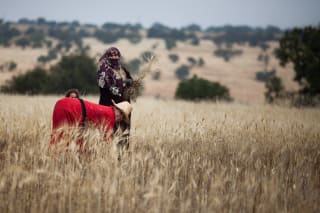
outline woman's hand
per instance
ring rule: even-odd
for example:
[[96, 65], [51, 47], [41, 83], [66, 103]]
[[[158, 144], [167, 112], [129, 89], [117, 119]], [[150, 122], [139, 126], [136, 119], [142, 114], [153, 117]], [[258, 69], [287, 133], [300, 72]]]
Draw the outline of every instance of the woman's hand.
[[132, 86], [136, 88], [137, 88], [141, 86], [141, 82], [139, 81], [133, 81], [133, 82]]
[[131, 79], [126, 79], [122, 81], [127, 85], [125, 86], [129, 86], [128, 87], [132, 86], [133, 82], [133, 80]]

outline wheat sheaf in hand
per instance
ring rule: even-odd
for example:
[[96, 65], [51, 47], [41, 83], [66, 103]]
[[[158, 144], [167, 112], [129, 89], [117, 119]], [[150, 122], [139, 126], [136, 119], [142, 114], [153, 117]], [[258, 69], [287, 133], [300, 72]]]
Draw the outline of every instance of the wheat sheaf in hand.
[[133, 82], [131, 86], [127, 88], [124, 92], [124, 96], [128, 98], [129, 99], [135, 100], [138, 95], [140, 89], [142, 84], [143, 79], [149, 74], [153, 72], [152, 67], [154, 64], [156, 60], [156, 58], [154, 55], [147, 59], [147, 63], [146, 67], [137, 74], [137, 76], [133, 77]]

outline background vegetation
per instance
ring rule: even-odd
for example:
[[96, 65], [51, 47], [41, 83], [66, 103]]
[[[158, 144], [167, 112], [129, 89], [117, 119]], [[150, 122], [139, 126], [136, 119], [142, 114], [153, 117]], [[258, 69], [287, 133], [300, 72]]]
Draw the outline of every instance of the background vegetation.
[[[154, 23], [151, 27], [146, 29], [139, 24], [120, 24], [107, 22], [100, 26], [80, 23], [76, 21], [70, 22], [62, 22], [48, 21], [41, 17], [36, 20], [22, 19], [17, 22], [6, 22], [0, 19], [0, 45], [7, 47], [14, 45], [24, 48], [28, 47], [35, 48], [47, 48], [47, 54], [38, 56], [38, 63], [44, 66], [51, 61], [66, 55], [70, 55], [76, 52], [81, 58], [91, 47], [83, 45], [83, 39], [93, 37], [105, 43], [112, 43], [122, 39], [127, 39], [133, 43], [139, 43], [143, 37], [163, 39], [166, 47], [169, 52], [178, 46], [179, 42], [185, 42], [197, 46], [201, 40], [208, 40], [214, 42], [218, 48], [214, 51], [214, 56], [221, 57], [227, 62], [238, 55], [242, 55], [242, 49], [232, 49], [236, 45], [247, 45], [260, 48], [262, 52], [256, 59], [262, 62], [263, 68], [256, 73], [256, 80], [266, 83], [267, 94], [273, 94], [272, 88], [278, 88], [278, 85], [272, 85], [283, 80], [276, 74], [277, 70], [268, 68], [272, 52], [268, 51], [271, 41], [279, 41], [280, 46], [274, 53], [283, 66], [292, 62], [296, 74], [295, 79], [300, 85], [299, 93], [286, 92], [286, 88], [282, 87], [281, 95], [274, 96], [275, 99], [285, 99], [292, 96], [300, 98], [296, 100], [311, 100], [301, 105], [317, 105], [320, 95], [319, 83], [320, 79], [319, 72], [319, 59], [320, 39], [319, 26], [300, 28], [284, 31], [271, 25], [265, 28], [254, 28], [246, 26], [234, 26], [210, 27], [203, 29], [199, 26], [194, 24], [177, 29], [166, 26], [160, 23]], [[73, 62], [91, 70], [81, 70], [81, 68], [72, 68], [60, 60], [55, 67], [48, 70], [41, 68], [34, 68], [35, 73], [17, 76], [1, 88], [1, 92], [15, 92], [27, 94], [40, 94], [59, 93], [69, 87], [75, 87], [84, 85], [84, 93], [97, 93], [93, 85], [95, 65], [85, 58], [84, 62]], [[179, 80], [188, 79], [190, 70], [196, 66], [205, 66], [205, 60], [192, 56], [187, 56], [188, 65], [181, 65], [176, 68], [175, 75]], [[138, 57], [126, 63], [135, 75], [140, 68], [141, 61]], [[10, 66], [0, 65], [0, 71], [14, 71], [20, 65], [14, 61]], [[169, 58], [172, 63], [177, 63], [180, 59], [179, 55], [170, 52]], [[75, 72], [81, 73], [93, 80], [86, 83]], [[151, 78], [160, 80], [160, 72]], [[57, 82], [65, 82], [68, 84], [57, 86]], [[64, 81], [71, 78], [79, 83]], [[42, 82], [48, 82], [48, 86], [38, 85]], [[266, 98], [266, 102], [273, 102], [271, 98]], [[146, 54], [152, 52], [147, 49]], [[40, 74], [40, 69], [45, 72]], [[152, 48], [156, 48], [157, 43]]]
[[82, 54], [83, 55], [75, 55], [65, 56], [61, 59], [59, 63], [52, 67], [48, 70], [38, 67], [26, 73], [15, 76], [9, 81], [1, 87], [1, 91], [8, 93], [31, 94], [29, 95], [42, 94], [63, 94], [67, 90], [71, 88], [79, 88], [82, 94], [93, 94], [98, 93], [98, 88], [96, 82], [96, 72], [97, 68], [94, 59], [93, 59], [86, 55]]
[[[14, 41], [18, 45], [23, 47], [30, 46], [34, 48], [39, 48], [44, 45], [51, 46], [47, 36], [58, 40], [62, 46], [67, 47], [74, 43], [79, 49], [83, 49], [82, 39], [88, 37], [94, 37], [105, 43], [112, 43], [122, 38], [128, 39], [131, 43], [137, 43], [141, 41], [142, 35], [141, 30], [147, 30], [147, 38], [160, 38], [165, 40], [167, 49], [173, 49], [176, 45], [176, 41], [190, 41], [191, 44], [198, 45], [201, 39], [210, 39], [218, 45], [225, 43], [231, 45], [235, 43], [240, 44], [248, 43], [253, 46], [263, 46], [269, 41], [277, 41], [283, 32], [279, 28], [272, 26], [264, 28], [253, 28], [246, 26], [231, 26], [227, 25], [222, 27], [209, 27], [203, 30], [201, 27], [195, 24], [183, 27], [180, 29], [168, 27], [160, 23], [154, 23], [151, 27], [146, 29], [141, 24], [121, 24], [106, 22], [101, 27], [91, 24], [81, 24], [77, 21], [69, 22], [63, 22], [49, 21], [43, 18], [39, 18], [36, 20], [20, 19], [17, 23], [13, 22], [6, 22], [0, 19], [0, 45], [12, 45]], [[21, 31], [16, 28], [17, 24], [29, 26], [26, 31]], [[218, 36], [212, 36], [213, 32], [222, 34]], [[201, 36], [196, 35], [196, 32], [203, 32]], [[40, 29], [45, 26], [47, 30]]]
[[320, 77], [320, 26], [316, 27], [307, 27], [303, 29], [295, 29], [286, 32], [280, 40], [280, 47], [277, 49], [276, 54], [282, 65], [284, 66], [290, 62], [293, 63], [296, 74], [294, 80], [298, 82], [302, 86], [301, 93], [303, 94], [316, 95], [320, 94], [320, 83], [319, 85]]
[[217, 82], [211, 82], [205, 79], [199, 78], [196, 76], [194, 76], [190, 79], [181, 81], [178, 86], [177, 90], [176, 91], [175, 97], [179, 99], [191, 100], [195, 101], [202, 100], [223, 101], [231, 101], [232, 99], [230, 96], [228, 88], [224, 86]]

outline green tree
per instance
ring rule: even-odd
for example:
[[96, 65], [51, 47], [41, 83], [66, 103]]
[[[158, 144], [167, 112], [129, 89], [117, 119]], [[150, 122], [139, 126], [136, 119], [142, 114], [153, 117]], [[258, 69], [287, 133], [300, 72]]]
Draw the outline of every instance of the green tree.
[[175, 63], [179, 60], [179, 56], [175, 54], [171, 54], [168, 56], [170, 60], [174, 63]]
[[17, 64], [15, 62], [11, 61], [10, 63], [9, 61], [8, 69], [9, 71], [13, 71], [17, 68]]
[[51, 68], [50, 84], [47, 89], [49, 93], [64, 93], [67, 89], [72, 88], [80, 88], [85, 93], [97, 93], [98, 89], [96, 85], [96, 76], [95, 72], [97, 69], [94, 59], [84, 54], [80, 55], [64, 56], [58, 64]]
[[136, 58], [137, 59], [134, 59], [128, 62], [128, 64], [126, 65], [130, 71], [131, 75], [132, 73], [133, 75], [138, 73], [140, 69], [141, 63], [140, 59]]
[[176, 41], [173, 39], [165, 39], [165, 43], [167, 51], [168, 50], [170, 50], [176, 47]]
[[155, 80], [159, 80], [161, 76], [161, 71], [160, 70], [156, 70], [152, 75], [152, 79]]
[[55, 49], [50, 50], [48, 51], [48, 55], [46, 56], [43, 55], [39, 56], [37, 60], [39, 60], [37, 61], [44, 64], [46, 63], [57, 58], [57, 50]]
[[211, 100], [218, 101], [216, 100], [231, 101], [232, 99], [229, 93], [229, 89], [226, 87], [217, 82], [211, 82], [205, 79], [199, 78], [197, 76], [193, 76], [193, 78], [186, 80], [180, 82], [176, 91], [175, 96], [175, 97], [179, 99], [192, 100]]
[[187, 59], [188, 61], [191, 65], [192, 66], [196, 65], [197, 63], [196, 59], [192, 57], [188, 57]]
[[195, 37], [196, 38], [192, 38], [191, 40], [191, 44], [195, 46], [198, 46], [200, 44], [200, 40], [199, 39]]
[[17, 39], [15, 42], [16, 45], [21, 47], [24, 48], [30, 45], [30, 40], [28, 38], [24, 37]]
[[141, 54], [141, 58], [145, 61], [147, 61], [151, 59], [155, 54], [151, 51], [145, 51]]
[[11, 42], [12, 39], [20, 35], [22, 33], [16, 29], [13, 27], [12, 27], [10, 23], [4, 23], [2, 19], [0, 21], [0, 45], [6, 46], [10, 46]]
[[201, 57], [200, 57], [198, 62], [198, 66], [200, 66], [200, 67], [204, 66], [205, 62], [203, 58]]
[[270, 45], [266, 43], [262, 43], [259, 45], [260, 47], [263, 51], [264, 52], [266, 52], [270, 47]]
[[276, 70], [274, 69], [269, 71], [264, 70], [262, 71], [258, 71], [256, 74], [256, 80], [264, 82], [268, 82], [271, 78], [275, 76]]
[[1, 91], [10, 93], [33, 94], [62, 94], [67, 90], [71, 88], [78, 88], [84, 93], [97, 93], [98, 89], [96, 83], [96, 78], [95, 74], [97, 69], [94, 59], [91, 58], [84, 54], [79, 55], [64, 56], [59, 63], [54, 66], [48, 71], [41, 68], [36, 68], [24, 74], [19, 75], [13, 78], [9, 81], [2, 87], [1, 86]]
[[176, 76], [179, 80], [183, 80], [183, 79], [187, 78], [187, 77], [189, 74], [189, 68], [190, 70], [189, 66], [185, 65], [181, 65], [180, 68], [179, 66], [175, 72]]
[[44, 69], [40, 68], [35, 68], [34, 70], [30, 71], [25, 74], [22, 74], [15, 76], [10, 80], [6, 82], [6, 84], [1, 87], [1, 91], [9, 93], [13, 93], [28, 94], [32, 95], [42, 93], [45, 91], [45, 87], [49, 82], [49, 77], [47, 73]]
[[195, 24], [191, 24], [185, 27], [183, 27], [183, 30], [193, 32], [201, 31], [201, 27], [199, 25]]
[[258, 61], [263, 62], [264, 68], [264, 70], [267, 70], [268, 68], [269, 63], [270, 59], [270, 56], [266, 53], [260, 53], [257, 58]]
[[267, 90], [265, 93], [265, 97], [267, 102], [270, 103], [274, 102], [277, 99], [281, 98], [284, 92], [284, 88], [282, 82], [282, 81], [279, 77], [275, 76], [274, 76], [268, 81], [267, 81], [265, 85]]
[[224, 58], [225, 62], [227, 62], [233, 57], [237, 55], [241, 55], [242, 54], [242, 50], [238, 50], [226, 49], [218, 49], [214, 51], [214, 53], [217, 57], [221, 57]]
[[285, 32], [284, 36], [280, 39], [280, 47], [276, 51], [276, 57], [280, 60], [280, 64], [284, 66], [290, 62], [292, 62], [294, 66], [295, 74], [294, 80], [298, 82], [303, 88], [299, 91], [303, 94], [314, 96], [315, 95], [320, 94], [320, 26], [316, 27], [306, 27], [302, 29], [297, 28], [289, 31]]

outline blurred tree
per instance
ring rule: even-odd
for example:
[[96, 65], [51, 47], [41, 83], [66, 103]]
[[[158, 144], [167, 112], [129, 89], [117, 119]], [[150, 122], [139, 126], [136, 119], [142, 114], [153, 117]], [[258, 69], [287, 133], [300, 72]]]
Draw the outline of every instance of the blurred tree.
[[12, 79], [8, 81], [1, 87], [1, 91], [4, 92], [9, 93], [13, 93], [28, 94], [32, 95], [36, 94], [43, 93], [45, 89], [45, 86], [49, 83], [49, 79], [47, 74], [45, 70], [41, 68], [35, 68], [34, 70], [30, 71], [25, 74], [21, 74], [13, 77]]
[[47, 92], [52, 93], [64, 93], [67, 89], [72, 88], [80, 88], [86, 93], [97, 93], [98, 89], [96, 85], [96, 74], [95, 72], [97, 69], [94, 59], [84, 54], [76, 55], [64, 56], [58, 64], [51, 68], [50, 73], [50, 84], [47, 88]]
[[30, 40], [28, 38], [24, 37], [17, 39], [15, 42], [16, 45], [21, 47], [24, 48], [30, 45]]
[[192, 66], [196, 65], [197, 63], [196, 59], [192, 57], [188, 57], [187, 59], [188, 61], [191, 65]]
[[242, 54], [242, 50], [238, 50], [226, 49], [218, 49], [214, 51], [214, 53], [217, 57], [221, 57], [225, 60], [224, 61], [228, 62], [231, 58], [237, 55], [241, 55]]
[[152, 79], [155, 80], [159, 80], [161, 76], [161, 71], [160, 70], [156, 70], [152, 75]]
[[188, 35], [184, 30], [180, 30], [168, 27], [160, 23], [155, 23], [148, 29], [147, 33], [147, 37], [152, 38], [161, 38], [167, 40], [167, 39], [172, 40], [178, 40], [183, 41], [187, 39], [188, 38], [192, 38], [194, 37], [193, 34]]
[[42, 25], [46, 24], [46, 22], [45, 18], [41, 17], [40, 16], [37, 20], [37, 24]]
[[149, 61], [155, 54], [151, 51], [145, 51], [141, 54], [141, 58], [145, 61]]
[[268, 82], [269, 80], [275, 76], [276, 70], [274, 69], [270, 71], [262, 70], [264, 71], [258, 71], [256, 74], [256, 80], [264, 82]]
[[57, 58], [57, 50], [55, 49], [50, 50], [48, 51], [48, 55], [47, 56], [43, 55], [39, 56], [37, 60], [39, 60], [37, 61], [44, 64], [46, 63]]
[[303, 88], [299, 91], [303, 94], [312, 95], [320, 94], [320, 26], [315, 27], [306, 27], [302, 29], [297, 28], [289, 31], [285, 32], [284, 36], [280, 39], [280, 47], [276, 51], [276, 57], [280, 60], [280, 64], [284, 66], [290, 62], [292, 62], [294, 66], [295, 74], [294, 80], [298, 82]]
[[12, 93], [31, 94], [63, 94], [67, 89], [72, 88], [79, 88], [84, 93], [97, 93], [98, 89], [96, 85], [96, 79], [95, 72], [97, 68], [95, 64], [95, 60], [91, 58], [84, 54], [76, 55], [64, 56], [59, 63], [54, 66], [48, 71], [41, 68], [36, 68], [24, 74], [19, 75], [14, 77], [3, 86], [1, 87], [1, 91], [6, 92]]
[[8, 70], [10, 71], [14, 71], [17, 67], [17, 64], [15, 62], [11, 61], [8, 66]]
[[196, 46], [200, 44], [200, 40], [199, 39], [195, 37], [196, 38], [192, 38], [191, 40], [191, 44], [195, 46]]
[[191, 24], [187, 26], [182, 28], [184, 30], [192, 32], [197, 32], [201, 31], [201, 27], [199, 25], [195, 24]]
[[169, 56], [168, 56], [170, 60], [174, 63], [175, 63], [179, 60], [179, 56], [176, 54], [169, 54]]
[[134, 75], [138, 73], [140, 69], [141, 63], [141, 61], [137, 58], [135, 59], [134, 59], [130, 61], [125, 65], [128, 69], [132, 75]]
[[274, 102], [277, 99], [281, 98], [284, 92], [284, 88], [282, 82], [282, 81], [279, 77], [275, 76], [274, 76], [270, 78], [271, 79], [267, 81], [265, 86], [266, 86], [267, 91], [265, 93], [265, 97], [267, 102], [270, 103]]
[[170, 50], [176, 47], [176, 41], [173, 39], [165, 39], [165, 43], [167, 51], [168, 50]]
[[210, 27], [205, 31], [210, 32], [216, 32], [220, 34], [218, 35], [213, 37], [212, 40], [219, 46], [223, 43], [232, 43], [243, 44], [247, 43], [252, 46], [255, 46], [260, 45], [269, 41], [274, 41], [278, 40], [279, 35], [281, 35], [282, 31], [278, 28], [273, 26], [269, 26], [265, 29], [261, 28], [253, 28], [246, 26], [237, 26], [225, 25], [227, 26], [219, 27]]
[[270, 47], [271, 46], [266, 43], [262, 43], [259, 45], [260, 47], [263, 51], [263, 52], [267, 51]]
[[189, 66], [185, 65], [182, 65], [176, 69], [175, 73], [177, 78], [180, 80], [186, 79], [189, 74], [189, 68], [190, 70]]
[[217, 82], [211, 82], [207, 80], [193, 76], [193, 78], [186, 80], [180, 82], [176, 91], [175, 96], [175, 97], [179, 99], [192, 100], [211, 100], [218, 101], [216, 100], [231, 101], [232, 99], [229, 93], [229, 89], [226, 87], [222, 85]]
[[198, 62], [198, 66], [200, 66], [200, 67], [204, 66], [205, 62], [203, 58], [201, 57], [200, 57]]

